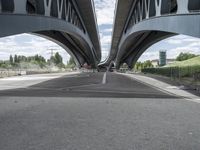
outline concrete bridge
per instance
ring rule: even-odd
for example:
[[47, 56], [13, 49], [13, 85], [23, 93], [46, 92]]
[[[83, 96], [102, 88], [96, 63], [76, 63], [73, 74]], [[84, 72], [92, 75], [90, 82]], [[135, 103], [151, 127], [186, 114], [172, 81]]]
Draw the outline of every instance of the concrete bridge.
[[75, 60], [76, 64], [80, 67], [86, 63], [94, 68], [96, 68], [101, 59], [101, 51], [95, 13], [93, 1], [89, 0], [8, 0], [0, 0], [0, 37], [2, 37], [24, 33], [29, 33], [38, 35], [46, 38], [53, 41], [65, 49]]
[[200, 0], [118, 0], [116, 8], [115, 15], [114, 28], [112, 36], [112, 43], [110, 52], [109, 56], [106, 61], [99, 64], [100, 67], [107, 66], [114, 61], [117, 69], [120, 68], [120, 64], [126, 63], [129, 67], [131, 69], [138, 59], [145, 51], [149, 47], [155, 43], [161, 40], [174, 35], [181, 34], [187, 35], [195, 37], [200, 37]]

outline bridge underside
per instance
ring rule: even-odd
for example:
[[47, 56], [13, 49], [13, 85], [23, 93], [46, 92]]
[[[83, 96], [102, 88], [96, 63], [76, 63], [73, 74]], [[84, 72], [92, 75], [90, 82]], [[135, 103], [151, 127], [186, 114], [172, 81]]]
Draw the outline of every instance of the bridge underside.
[[[0, 27], [0, 37], [2, 37], [19, 34], [26, 33], [35, 34], [41, 36], [50, 40], [56, 43], [65, 49], [74, 59], [78, 67], [82, 67], [86, 64], [93, 68], [97, 68], [97, 65], [101, 59], [101, 54], [99, 42], [98, 31], [96, 25], [96, 20], [93, 10], [93, 6], [92, 1], [86, 0], [84, 5], [78, 0], [77, 1], [65, 0], [19, 0], [10, 0], [9, 2], [4, 0], [0, 0], [0, 18], [1, 22]], [[87, 13], [89, 17], [87, 19], [84, 15], [85, 13], [84, 9], [90, 9]], [[89, 19], [92, 27], [88, 27], [88, 23], [85, 25], [84, 21], [88, 21], [86, 20]], [[80, 2], [83, 6], [77, 6]]]
[[[117, 55], [116, 68], [119, 69], [122, 64], [125, 63], [127, 64], [129, 69], [132, 69], [137, 61], [140, 57], [149, 47], [163, 39], [176, 35], [172, 33], [162, 32], [152, 31], [148, 31], [150, 32], [145, 32], [140, 34], [134, 38], [133, 37], [132, 42], [127, 44], [126, 47], [127, 52], [124, 53], [126, 54], [121, 54], [121, 55], [120, 59], [119, 56], [120, 54]], [[117, 60], [119, 59], [120, 61]]]
[[124, 35], [120, 42], [118, 52], [115, 60], [116, 64], [116, 68], [119, 69], [120, 65], [126, 62], [130, 69], [132, 68], [142, 54], [151, 46], [159, 41], [164, 39], [175, 35], [182, 34], [191, 36], [196, 37], [200, 37], [200, 15], [190, 14], [192, 15], [181, 15], [171, 16], [157, 17], [147, 20], [140, 22], [127, 31], [126, 35]]
[[191, 36], [196, 37], [200, 37], [200, 0], [124, 0], [118, 0], [115, 15], [114, 27], [113, 31], [111, 48], [109, 56], [106, 60], [99, 65], [107, 68], [114, 60], [116, 69], [119, 69], [121, 64], [126, 63], [131, 69], [140, 56], [152, 45], [157, 42], [161, 40], [175, 35], [182, 34]]

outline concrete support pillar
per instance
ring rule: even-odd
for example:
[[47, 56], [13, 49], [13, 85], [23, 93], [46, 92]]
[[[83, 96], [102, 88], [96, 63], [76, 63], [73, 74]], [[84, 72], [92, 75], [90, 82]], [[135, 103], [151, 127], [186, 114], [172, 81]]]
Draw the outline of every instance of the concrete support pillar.
[[26, 14], [27, 13], [26, 8], [27, 0], [14, 0], [14, 13], [17, 14]]
[[0, 14], [2, 11], [2, 4], [1, 0], [0, 1]]
[[71, 5], [69, 1], [66, 1], [65, 4], [65, 9], [66, 7], [65, 11], [66, 21], [69, 22], [69, 20], [71, 9]]
[[70, 3], [66, 0], [65, 1], [64, 3], [65, 7], [65, 18], [67, 22], [68, 20], [68, 3]]
[[138, 4], [138, 8], [140, 21], [142, 21], [143, 17], [143, 1], [139, 1]]
[[[161, 12], [162, 0], [155, 0], [155, 4], [156, 12], [156, 16], [161, 16]], [[158, 2], [159, 2], [159, 3], [158, 4]]]
[[72, 8], [71, 13], [71, 23], [74, 24], [74, 10]]
[[52, 0], [46, 1], [48, 0], [44, 0], [44, 6], [45, 12], [45, 16], [50, 16], [51, 12], [51, 10]]
[[72, 10], [71, 3], [69, 3], [68, 7], [69, 5], [68, 10], [68, 18], [70, 19], [67, 21], [71, 23], [72, 21]]
[[188, 8], [189, 0], [177, 0], [178, 10], [177, 9], [177, 14], [185, 14], [189, 13]]
[[149, 17], [150, 7], [150, 0], [144, 0], [145, 10], [146, 19], [150, 18]]
[[138, 22], [137, 10], [135, 8], [134, 13], [134, 18], [135, 22], [133, 23], [137, 24]]
[[57, 0], [57, 5], [58, 9], [57, 7], [58, 13], [58, 18], [61, 19], [62, 18], [63, 4], [63, 0], [61, 0], [61, 5], [59, 1], [60, 0]]

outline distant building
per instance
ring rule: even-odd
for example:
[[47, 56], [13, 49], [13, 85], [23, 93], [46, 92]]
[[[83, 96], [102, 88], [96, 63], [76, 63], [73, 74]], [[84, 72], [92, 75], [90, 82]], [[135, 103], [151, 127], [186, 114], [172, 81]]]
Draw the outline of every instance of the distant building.
[[173, 63], [177, 60], [175, 59], [167, 59], [166, 61], [168, 66], [168, 64], [171, 64]]
[[167, 58], [166, 51], [160, 51], [159, 54], [159, 66], [165, 66], [167, 63]]
[[[151, 62], [154, 68], [161, 66], [159, 64], [159, 60], [157, 59], [153, 60], [151, 60]], [[170, 64], [176, 61], [175, 59], [166, 59], [166, 65]]]
[[153, 60], [151, 62], [154, 68], [158, 67], [159, 65], [159, 60], [157, 59]]
[[151, 62], [154, 68], [161, 66], [164, 66], [172, 63], [176, 61], [176, 59], [167, 59], [167, 56], [166, 51], [159, 51], [159, 59], [157, 59], [151, 60]]

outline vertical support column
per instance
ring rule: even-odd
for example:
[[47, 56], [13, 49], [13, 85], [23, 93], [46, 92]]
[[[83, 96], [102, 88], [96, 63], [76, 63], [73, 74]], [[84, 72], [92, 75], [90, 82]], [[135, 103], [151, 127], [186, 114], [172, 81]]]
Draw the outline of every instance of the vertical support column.
[[138, 2], [138, 7], [140, 20], [141, 22], [143, 18], [143, 0]]
[[70, 2], [69, 4], [69, 15], [68, 13], [69, 18], [68, 22], [72, 23], [72, 7]]
[[77, 20], [77, 27], [80, 28], [81, 28], [81, 26], [79, 20]]
[[58, 14], [58, 18], [61, 19], [62, 18], [63, 4], [63, 0], [61, 0], [61, 5], [59, 1], [60, 0], [57, 0], [57, 6]]
[[136, 10], [137, 14], [136, 13], [137, 17], [137, 21], [140, 22], [140, 11], [141, 11], [139, 6]]
[[52, 0], [46, 1], [48, 0], [44, 0], [44, 6], [45, 12], [45, 16], [50, 16], [51, 10], [51, 8]]
[[77, 16], [76, 12], [74, 12], [74, 25], [76, 25], [76, 20]]
[[2, 4], [1, 0], [0, 1], [0, 14], [2, 11]]
[[145, 2], [144, 1], [145, 9], [145, 14], [146, 16], [145, 15], [146, 19], [149, 19], [150, 5], [150, 0], [144, 0]]
[[[65, 11], [66, 17], [66, 21], [69, 22], [71, 21], [68, 19], [72, 19], [70, 18], [71, 10], [71, 5], [69, 1], [68, 0], [68, 4], [65, 10], [66, 12]], [[67, 2], [66, 1], [66, 3], [67, 3]]]
[[138, 18], [137, 15], [138, 17], [137, 13], [137, 9], [135, 9], [134, 12], [134, 24], [137, 24], [138, 22]]
[[71, 11], [71, 23], [74, 24], [74, 19], [75, 13], [73, 9]]
[[26, 8], [27, 0], [14, 0], [14, 13], [17, 14], [26, 14], [27, 13]]
[[131, 28], [135, 23], [134, 18], [134, 17], [133, 15], [130, 19], [129, 24], [127, 29]]
[[68, 9], [69, 1], [67, 0], [65, 0], [65, 19], [68, 23], [68, 14], [69, 16]]
[[76, 13], [74, 9], [73, 12], [73, 18], [72, 22], [74, 25], [75, 21]]
[[74, 19], [74, 25], [77, 26], [77, 16], [75, 16]]
[[[155, 0], [155, 4], [156, 12], [156, 16], [161, 16], [161, 12], [162, 0]], [[159, 3], [158, 4], [158, 2], [159, 2]]]
[[189, 13], [188, 8], [189, 0], [177, 0], [178, 10], [177, 9], [177, 14], [185, 14]]

